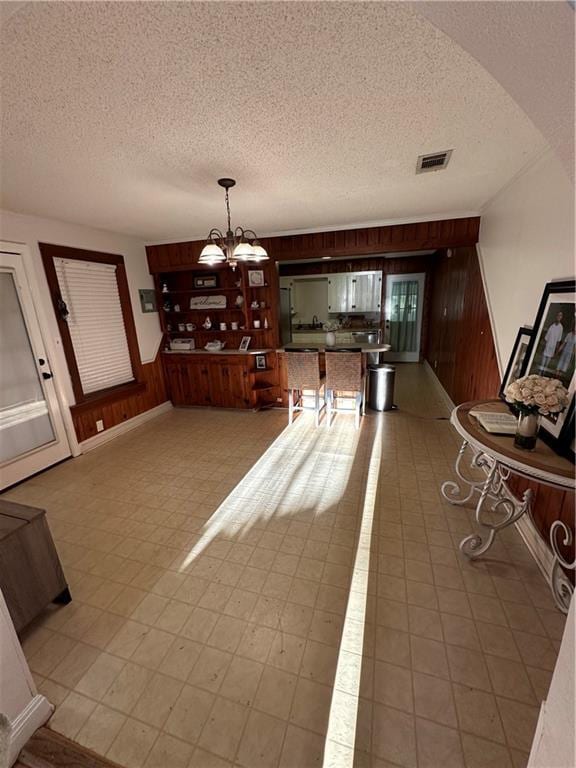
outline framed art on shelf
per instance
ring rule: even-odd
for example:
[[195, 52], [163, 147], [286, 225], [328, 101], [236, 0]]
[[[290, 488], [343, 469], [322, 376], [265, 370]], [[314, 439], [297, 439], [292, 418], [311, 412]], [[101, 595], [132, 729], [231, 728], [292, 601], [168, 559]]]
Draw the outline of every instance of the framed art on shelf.
[[505, 391], [507, 386], [515, 381], [523, 375], [526, 358], [526, 354], [533, 332], [531, 327], [523, 326], [518, 331], [501, 385], [499, 393], [500, 399], [505, 399]]
[[249, 336], [243, 336], [239, 346], [239, 350], [242, 351], [247, 351], [249, 347], [251, 341], [251, 337]]
[[217, 275], [206, 275], [202, 276], [194, 276], [194, 288], [214, 288], [218, 287], [218, 279]]
[[526, 354], [526, 361], [522, 375], [536, 374], [560, 380], [569, 392], [570, 401], [568, 406], [564, 411], [543, 416], [541, 420], [540, 436], [558, 453], [569, 455], [573, 437], [570, 433], [574, 420], [575, 363], [576, 325], [576, 280], [547, 282], [537, 313], [530, 342]]
[[264, 272], [263, 270], [248, 270], [248, 280], [249, 286], [254, 287], [259, 287], [265, 285]]
[[256, 369], [263, 370], [267, 369], [266, 368], [266, 356], [264, 355], [256, 355]]

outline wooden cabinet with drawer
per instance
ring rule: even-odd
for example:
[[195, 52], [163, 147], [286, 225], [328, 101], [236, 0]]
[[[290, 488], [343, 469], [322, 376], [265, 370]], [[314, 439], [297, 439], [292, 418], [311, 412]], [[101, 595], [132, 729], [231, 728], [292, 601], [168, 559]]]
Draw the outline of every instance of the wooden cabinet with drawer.
[[28, 624], [51, 602], [68, 603], [71, 599], [63, 571], [48, 527], [44, 510], [15, 503], [10, 501], [0, 500], [0, 586], [16, 631], [20, 631]]
[[201, 359], [193, 363], [185, 355], [170, 357], [165, 363], [165, 369], [170, 396], [174, 405], [181, 406], [185, 405], [192, 406], [210, 405], [210, 381], [208, 364]]
[[266, 364], [262, 370], [256, 367], [255, 355], [237, 354], [224, 355], [212, 354], [164, 354], [164, 366], [171, 400], [175, 406], [210, 406], [226, 408], [243, 409], [267, 407], [275, 404], [279, 395], [278, 389], [277, 356], [275, 352], [266, 352], [264, 356]]

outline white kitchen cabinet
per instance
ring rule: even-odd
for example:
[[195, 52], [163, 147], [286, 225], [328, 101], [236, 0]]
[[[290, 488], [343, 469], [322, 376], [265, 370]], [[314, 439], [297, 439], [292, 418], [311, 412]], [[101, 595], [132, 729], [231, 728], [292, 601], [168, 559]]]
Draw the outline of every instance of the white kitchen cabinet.
[[382, 281], [382, 272], [352, 273], [351, 308], [347, 311], [360, 312], [376, 312], [380, 311], [381, 303]]
[[331, 274], [329, 278], [328, 294], [329, 312], [346, 314], [355, 313], [379, 312], [381, 306], [382, 274], [379, 270], [370, 272], [359, 272], [343, 274]]
[[351, 293], [352, 285], [349, 274], [330, 274], [328, 282], [328, 311], [331, 313], [346, 313], [350, 311], [349, 307], [352, 303], [351, 298]]

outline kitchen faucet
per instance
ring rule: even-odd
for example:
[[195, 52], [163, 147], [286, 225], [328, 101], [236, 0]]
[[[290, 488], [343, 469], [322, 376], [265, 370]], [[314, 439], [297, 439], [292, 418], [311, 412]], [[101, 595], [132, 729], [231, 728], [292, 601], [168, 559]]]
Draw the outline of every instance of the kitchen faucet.
[[318, 318], [315, 314], [312, 319], [312, 328], [314, 329], [320, 324]]

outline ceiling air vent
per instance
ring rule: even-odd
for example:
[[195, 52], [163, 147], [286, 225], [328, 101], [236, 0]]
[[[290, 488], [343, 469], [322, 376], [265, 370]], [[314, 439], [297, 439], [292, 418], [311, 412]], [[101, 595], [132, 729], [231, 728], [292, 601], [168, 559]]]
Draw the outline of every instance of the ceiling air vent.
[[431, 154], [419, 156], [417, 161], [416, 174], [421, 173], [440, 170], [446, 168], [450, 159], [453, 150], [446, 150], [448, 151], [439, 152]]

